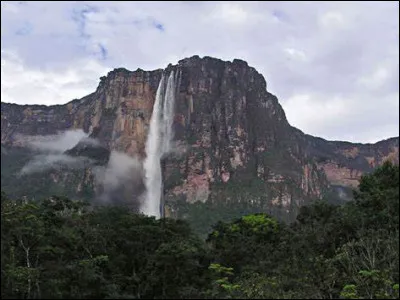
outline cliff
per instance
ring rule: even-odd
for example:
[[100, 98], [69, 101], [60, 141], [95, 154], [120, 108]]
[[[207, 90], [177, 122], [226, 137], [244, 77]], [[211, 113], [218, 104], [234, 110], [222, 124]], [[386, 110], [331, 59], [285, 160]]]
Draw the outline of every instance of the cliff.
[[[267, 91], [267, 85], [262, 75], [241, 59], [230, 62], [208, 57], [196, 56], [179, 61], [178, 65], [169, 65], [164, 72], [174, 70], [180, 73], [175, 109], [174, 127], [176, 147], [174, 154], [163, 160], [164, 193], [167, 206], [167, 215], [192, 218], [194, 213], [205, 214], [214, 208], [225, 214], [238, 214], [249, 211], [267, 211], [285, 220], [293, 220], [299, 206], [320, 198], [336, 187], [356, 187], [359, 177], [387, 159], [398, 162], [399, 138], [394, 138], [374, 144], [358, 144], [325, 140], [307, 135], [290, 125], [276, 97]], [[60, 130], [81, 129], [100, 142], [102, 148], [112, 151], [119, 151], [142, 160], [145, 156], [145, 144], [156, 91], [163, 69], [152, 71], [116, 69], [101, 78], [97, 91], [83, 98], [56, 106], [1, 104], [1, 127], [2, 161], [10, 149], [24, 149], [28, 136], [56, 134]], [[69, 186], [78, 197], [83, 185], [96, 192], [94, 177], [89, 175], [91, 166], [73, 175]], [[62, 181], [60, 172], [53, 172], [53, 183], [55, 176]]]

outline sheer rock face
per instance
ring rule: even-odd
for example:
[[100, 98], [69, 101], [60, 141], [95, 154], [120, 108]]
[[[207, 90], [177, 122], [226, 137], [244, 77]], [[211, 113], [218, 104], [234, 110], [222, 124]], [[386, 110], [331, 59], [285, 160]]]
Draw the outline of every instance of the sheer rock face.
[[[398, 137], [374, 144], [358, 144], [328, 141], [307, 135], [289, 125], [284, 112], [276, 97], [268, 92], [264, 78], [244, 61], [236, 60], [229, 62], [207, 57], [201, 59], [195, 56], [179, 61], [178, 65], [170, 65], [163, 71], [168, 73], [173, 70], [179, 74], [177, 83], [174, 126], [175, 137], [174, 152], [162, 162], [165, 194], [169, 214], [173, 215], [175, 199], [182, 199], [188, 202], [220, 201], [237, 203], [250, 202], [261, 210], [273, 211], [277, 207], [290, 214], [295, 213], [296, 207], [310, 200], [320, 198], [331, 184], [354, 187], [363, 173], [370, 171], [387, 159], [398, 162]], [[102, 146], [110, 151], [119, 151], [142, 160], [145, 156], [145, 144], [156, 92], [163, 70], [145, 71], [139, 69], [133, 72], [123, 69], [115, 69], [102, 79], [95, 92], [79, 100], [56, 106], [1, 104], [1, 142], [5, 149], [23, 145], [29, 135], [47, 135], [70, 129], [82, 129], [98, 140]], [[77, 191], [88, 182], [78, 182]], [[62, 179], [52, 173], [51, 178]]]

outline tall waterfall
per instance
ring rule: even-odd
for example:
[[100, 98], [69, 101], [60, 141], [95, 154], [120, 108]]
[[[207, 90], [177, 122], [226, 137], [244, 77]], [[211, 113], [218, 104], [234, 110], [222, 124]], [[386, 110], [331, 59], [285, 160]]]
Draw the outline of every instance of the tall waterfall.
[[174, 116], [174, 107], [176, 86], [174, 72], [172, 71], [169, 76], [165, 87], [165, 77], [163, 73], [157, 90], [156, 97], [150, 122], [150, 126], [146, 144], [146, 158], [144, 162], [145, 179], [146, 195], [141, 210], [145, 214], [158, 218], [163, 215], [163, 209], [161, 202], [163, 191], [161, 160], [171, 149], [171, 143], [173, 136], [173, 132], [172, 128]]

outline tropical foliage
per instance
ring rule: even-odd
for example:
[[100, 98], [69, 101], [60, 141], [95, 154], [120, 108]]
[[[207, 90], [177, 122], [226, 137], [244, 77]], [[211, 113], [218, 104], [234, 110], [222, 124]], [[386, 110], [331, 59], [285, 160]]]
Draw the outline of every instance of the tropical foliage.
[[266, 214], [249, 214], [230, 222], [218, 222], [205, 241], [193, 233], [189, 225], [182, 220], [164, 219], [160, 220], [133, 213], [122, 207], [92, 207], [86, 203], [55, 196], [36, 202], [10, 199], [2, 192], [1, 201], [1, 297], [6, 299], [15, 298], [75, 298], [112, 299], [165, 298], [185, 299], [196, 298], [239, 298], [258, 299], [273, 298], [318, 299], [322, 298], [373, 299], [399, 298], [399, 167], [386, 163], [372, 174], [364, 176], [352, 202], [337, 206], [321, 201], [302, 208], [295, 223], [289, 225], [283, 224]]

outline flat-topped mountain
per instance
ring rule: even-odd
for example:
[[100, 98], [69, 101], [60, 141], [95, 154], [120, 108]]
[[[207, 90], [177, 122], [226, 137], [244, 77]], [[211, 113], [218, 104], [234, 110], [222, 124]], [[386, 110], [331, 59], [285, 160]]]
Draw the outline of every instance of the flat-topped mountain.
[[[194, 56], [182, 60], [176, 65], [153, 71], [115, 69], [100, 79], [99, 87], [91, 94], [63, 105], [48, 106], [38, 105], [21, 105], [1, 103], [2, 185], [2, 189], [18, 196], [32, 196], [28, 188], [15, 188], [23, 182], [27, 187], [39, 179], [42, 194], [58, 191], [73, 197], [95, 197], [102, 189], [97, 182], [92, 165], [68, 170], [53, 168], [36, 175], [16, 176], [15, 171], [28, 161], [32, 150], [28, 150], [29, 137], [54, 135], [61, 131], [81, 129], [91, 138], [97, 141], [101, 151], [88, 151], [101, 154], [99, 158], [105, 165], [110, 156], [103, 151], [121, 152], [140, 161], [146, 156], [145, 145], [157, 89], [162, 73], [178, 72], [173, 126], [175, 151], [162, 161], [166, 214], [170, 216], [212, 218], [217, 212], [221, 217], [252, 211], [265, 211], [287, 220], [295, 218], [299, 206], [329, 194], [344, 199], [349, 196], [348, 189], [356, 187], [362, 174], [369, 172], [386, 160], [399, 163], [399, 141], [398, 137], [371, 144], [363, 144], [326, 140], [305, 134], [289, 124], [277, 97], [267, 91], [267, 84], [262, 75], [242, 60], [224, 61], [215, 58]], [[128, 201], [134, 201], [140, 193], [127, 192], [129, 184], [125, 183], [118, 195]], [[141, 182], [135, 182], [138, 191], [142, 189]], [[68, 154], [81, 152], [73, 151]]]

